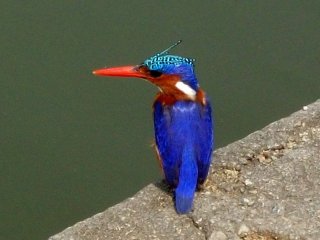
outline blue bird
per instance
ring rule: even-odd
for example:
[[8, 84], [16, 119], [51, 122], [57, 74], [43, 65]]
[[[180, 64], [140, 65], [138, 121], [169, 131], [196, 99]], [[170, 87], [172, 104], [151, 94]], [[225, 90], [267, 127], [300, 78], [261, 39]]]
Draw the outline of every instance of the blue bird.
[[189, 213], [192, 209], [194, 196], [197, 186], [203, 184], [207, 177], [211, 161], [211, 157], [214, 145], [213, 128], [213, 122], [210, 103], [205, 93], [200, 87], [194, 71], [194, 59], [169, 54], [170, 50], [182, 42], [180, 40], [165, 50], [147, 59], [140, 65], [105, 68], [93, 71], [93, 74], [101, 76], [135, 77], [145, 79], [154, 84], [160, 89], [153, 104], [153, 110], [156, 150], [167, 183], [174, 189], [175, 206], [177, 213], [182, 214]]

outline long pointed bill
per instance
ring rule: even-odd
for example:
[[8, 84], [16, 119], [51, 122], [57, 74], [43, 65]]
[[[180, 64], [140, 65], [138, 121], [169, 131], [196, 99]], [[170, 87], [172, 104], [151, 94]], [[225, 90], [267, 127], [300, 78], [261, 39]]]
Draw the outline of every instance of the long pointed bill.
[[110, 76], [125, 77], [129, 77], [146, 78], [146, 75], [143, 73], [139, 72], [138, 67], [139, 66], [123, 66], [119, 67], [115, 67], [105, 68], [98, 69], [93, 71], [93, 74], [99, 76]]

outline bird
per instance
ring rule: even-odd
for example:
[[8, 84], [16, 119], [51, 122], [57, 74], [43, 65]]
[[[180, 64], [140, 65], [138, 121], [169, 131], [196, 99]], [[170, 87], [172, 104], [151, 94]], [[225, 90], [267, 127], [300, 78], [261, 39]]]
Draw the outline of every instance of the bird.
[[147, 59], [142, 64], [116, 67], [105, 67], [93, 71], [93, 74], [98, 76], [121, 77], [131, 77], [144, 79], [158, 87], [159, 91], [156, 95], [153, 105], [153, 113], [156, 153], [160, 163], [164, 177], [167, 183], [173, 190], [173, 196], [175, 208], [178, 214], [185, 214], [190, 213], [193, 209], [193, 204], [195, 193], [207, 178], [212, 159], [212, 154], [214, 147], [214, 130], [211, 103], [205, 92], [200, 87], [195, 72], [195, 59], [170, 54], [169, 52], [183, 41], [179, 40], [168, 48]]

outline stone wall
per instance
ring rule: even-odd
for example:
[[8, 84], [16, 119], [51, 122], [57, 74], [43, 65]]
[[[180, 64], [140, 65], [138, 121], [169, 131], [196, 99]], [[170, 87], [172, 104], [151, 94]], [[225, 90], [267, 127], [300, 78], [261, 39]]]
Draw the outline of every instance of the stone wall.
[[246, 137], [223, 148], [218, 149], [214, 154], [214, 161], [209, 178], [204, 187], [195, 197], [194, 211], [187, 215], [177, 215], [174, 209], [171, 194], [164, 183], [151, 184], [140, 191], [134, 196], [92, 217], [80, 222], [49, 238], [51, 240], [71, 239], [75, 240], [112, 239], [208, 239], [212, 240], [239, 239], [251, 240], [256, 239], [264, 240], [275, 239], [320, 239], [320, 100], [285, 118], [281, 119]]

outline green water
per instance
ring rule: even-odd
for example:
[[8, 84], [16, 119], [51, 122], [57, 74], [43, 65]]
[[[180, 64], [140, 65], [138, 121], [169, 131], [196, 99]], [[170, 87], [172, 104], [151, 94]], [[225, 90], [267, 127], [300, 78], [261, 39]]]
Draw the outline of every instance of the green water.
[[211, 97], [215, 110], [217, 147], [221, 147], [297, 110], [319, 98], [320, 88], [320, 1], [204, 1], [200, 2], [138, 1], [26, 1], [4, 1], [0, 3], [1, 15], [0, 126], [0, 239], [43, 239], [130, 196], [144, 186], [161, 178], [151, 145], [153, 137], [151, 105], [157, 89], [143, 81], [132, 79], [105, 79], [92, 76], [92, 69], [109, 65], [136, 64], [180, 39], [185, 40], [173, 53], [197, 59], [197, 73], [201, 85]]

